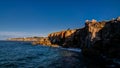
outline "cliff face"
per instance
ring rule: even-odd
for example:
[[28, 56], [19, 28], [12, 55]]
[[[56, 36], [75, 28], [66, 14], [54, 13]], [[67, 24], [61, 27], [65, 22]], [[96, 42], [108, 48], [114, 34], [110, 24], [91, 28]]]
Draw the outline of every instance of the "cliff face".
[[86, 24], [85, 28], [87, 29], [87, 34], [85, 38], [86, 38], [87, 42], [84, 44], [86, 44], [82, 49], [82, 51], [83, 55], [90, 58], [90, 57], [94, 59], [96, 58], [98, 61], [102, 61], [103, 64], [103, 62], [107, 63], [104, 65], [108, 65], [108, 68], [109, 68], [109, 65], [114, 65], [114, 67], [112, 68], [115, 68], [120, 67], [120, 66], [119, 62], [116, 61], [119, 61], [120, 57], [120, 17], [116, 18], [118, 19], [114, 19], [109, 21], [104, 22], [106, 21], [100, 22], [91, 22], [87, 21]]
[[[50, 41], [52, 44], [56, 44], [62, 46], [66, 46], [66, 42], [68, 45], [67, 41], [69, 41], [69, 42], [73, 40], [72, 37], [73, 39], [72, 34], [76, 32], [76, 30], [65, 30], [67, 31], [62, 31], [49, 34], [48, 37]], [[72, 44], [72, 43], [71, 42], [71, 44]]]
[[79, 29], [69, 30], [57, 32], [52, 33], [48, 35], [48, 37], [50, 41], [52, 44], [56, 44], [64, 47], [77, 47], [78, 48], [89, 47], [93, 45], [93, 43], [97, 42], [96, 41], [101, 39], [101, 33], [100, 35], [101, 30], [105, 27], [105, 23], [107, 22], [97, 22], [94, 20], [90, 21], [86, 21], [85, 26], [84, 28]]
[[[71, 43], [73, 47], [77, 45], [78, 45], [80, 45], [76, 47], [80, 47], [84, 46], [88, 47], [91, 47], [95, 43], [100, 40], [104, 40], [104, 42], [108, 41], [108, 38], [110, 38], [115, 35], [118, 34], [119, 34], [119, 27], [120, 29], [119, 24], [119, 20], [117, 17], [117, 19], [109, 21], [97, 22], [94, 20], [90, 21], [86, 21], [85, 26], [84, 28], [79, 29], [69, 30], [57, 32], [52, 33], [48, 35], [48, 37], [51, 43], [53, 44], [57, 44], [61, 46], [66, 46], [70, 47], [70, 45]], [[75, 43], [76, 45], [74, 45]]]
[[[66, 30], [58, 32], [51, 33], [49, 34], [47, 40], [45, 37], [44, 41], [40, 41], [43, 39], [39, 39], [39, 41], [35, 43], [37, 44], [48, 45], [58, 45], [64, 47], [69, 47], [82, 48], [82, 49], [86, 48], [90, 48], [99, 43], [103, 45], [106, 45], [108, 43], [112, 43], [110, 42], [111, 38], [116, 38], [113, 36], [119, 36], [120, 30], [120, 26], [119, 28], [120, 24], [119, 25], [120, 21], [120, 17], [118, 18], [113, 20], [107, 21], [98, 22], [95, 20], [89, 21], [87, 20], [85, 24], [85, 27], [83, 28], [71, 30]], [[47, 43], [48, 41], [48, 44]]]
[[49, 34], [48, 37], [51, 43], [51, 44], [55, 44], [59, 45], [63, 47], [74, 47], [81, 48], [82, 50], [83, 55], [90, 58], [90, 57], [94, 59], [96, 58], [99, 62], [100, 61], [104, 62], [102, 61], [109, 62], [105, 64], [112, 64], [116, 67], [120, 67], [119, 64], [120, 66], [119, 62], [117, 62], [115, 61], [120, 59], [120, 17], [117, 18], [109, 21], [96, 22], [98, 21], [94, 20], [90, 21], [87, 20], [85, 24], [85, 27], [80, 29], [69, 30], [57, 32]]

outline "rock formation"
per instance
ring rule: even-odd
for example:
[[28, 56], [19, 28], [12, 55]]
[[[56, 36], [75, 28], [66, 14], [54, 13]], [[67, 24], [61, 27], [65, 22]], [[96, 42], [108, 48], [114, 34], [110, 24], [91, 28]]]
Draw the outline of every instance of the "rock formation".
[[114, 60], [117, 59], [119, 59], [120, 61], [120, 17], [118, 17], [118, 18], [110, 20], [111, 21], [107, 21], [97, 22], [97, 21], [93, 19], [92, 21], [86, 20], [85, 27], [79, 29], [67, 30], [62, 31], [58, 32], [56, 32], [48, 34], [48, 37], [44, 38], [36, 39], [38, 40], [32, 43], [35, 44], [39, 44], [53, 46], [59, 46], [57, 45], [64, 47], [70, 47], [77, 48], [81, 48], [82, 50], [83, 55], [87, 57], [96, 58], [109, 59], [113, 64], [114, 62], [115, 66], [118, 66], [119, 68], [120, 63], [118, 63]]
[[72, 41], [72, 37], [73, 39], [72, 35], [75, 31], [76, 33], [76, 30], [65, 30], [67, 31], [62, 31], [49, 34], [48, 37], [52, 44], [56, 44], [61, 46], [65, 46], [66, 44], [66, 42], [67, 44], [69, 40], [69, 42]]
[[116, 67], [120, 67], [118, 62], [116, 62], [116, 60], [120, 60], [120, 17], [118, 17], [118, 18], [110, 20], [111, 21], [107, 21], [97, 22], [97, 21], [93, 19], [94, 20], [90, 21], [87, 20], [85, 24], [85, 27], [80, 29], [69, 30], [63, 31], [52, 33], [48, 35], [48, 39], [50, 40], [51, 44], [54, 44], [59, 45], [63, 47], [70, 47], [81, 48], [82, 50], [83, 55], [90, 58], [90, 57], [95, 59], [95, 58], [99, 61], [101, 61], [102, 58], [103, 60], [108, 63], [106, 63], [108, 66], [109, 68], [109, 64], [113, 64]]

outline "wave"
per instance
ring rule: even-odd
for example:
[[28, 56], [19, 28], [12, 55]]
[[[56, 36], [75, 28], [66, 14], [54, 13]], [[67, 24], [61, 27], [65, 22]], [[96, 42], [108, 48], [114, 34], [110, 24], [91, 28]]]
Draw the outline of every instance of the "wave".
[[67, 50], [75, 52], [81, 52], [81, 49], [79, 48], [67, 48], [59, 47], [60, 49]]

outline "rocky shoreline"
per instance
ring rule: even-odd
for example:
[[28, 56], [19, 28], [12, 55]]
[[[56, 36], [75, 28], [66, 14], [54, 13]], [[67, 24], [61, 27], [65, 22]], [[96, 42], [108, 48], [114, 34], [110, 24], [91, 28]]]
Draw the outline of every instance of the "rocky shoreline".
[[[86, 20], [85, 27], [77, 29], [60, 31], [61, 32], [56, 32], [48, 34], [48, 37], [37, 38], [33, 38], [32, 41], [33, 41], [33, 45], [42, 44], [40, 45], [55, 46], [55, 47], [59, 46], [67, 48], [71, 47], [74, 48], [81, 48], [82, 52], [82, 54], [86, 57], [92, 58], [102, 62], [104, 62], [102, 63], [106, 62], [105, 65], [105, 67], [111, 67], [110, 64], [111, 66], [112, 64], [112, 68], [116, 67], [120, 67], [120, 17], [118, 17], [118, 18], [110, 20], [111, 21], [105, 21], [97, 22], [97, 21], [93, 19], [92, 21]], [[10, 39], [8, 40], [13, 40], [15, 41], [16, 39]], [[119, 62], [115, 62], [116, 59]], [[17, 41], [21, 41], [22, 40], [18, 40], [18, 38]], [[105, 61], [100, 61], [103, 60]], [[25, 38], [24, 39], [25, 41]]]

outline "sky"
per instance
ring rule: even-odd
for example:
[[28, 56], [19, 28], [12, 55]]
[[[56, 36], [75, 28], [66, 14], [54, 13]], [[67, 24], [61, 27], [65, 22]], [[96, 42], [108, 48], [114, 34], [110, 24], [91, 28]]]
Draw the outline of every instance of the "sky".
[[20, 37], [37, 36], [47, 36], [47, 34], [58, 31], [65, 30], [69, 28], [71, 29], [80, 28], [84, 26], [85, 20], [88, 20], [95, 19], [99, 21], [105, 20], [109, 20], [116, 17], [120, 16], [120, 0], [0, 0], [0, 39], [4, 39], [16, 37]]

